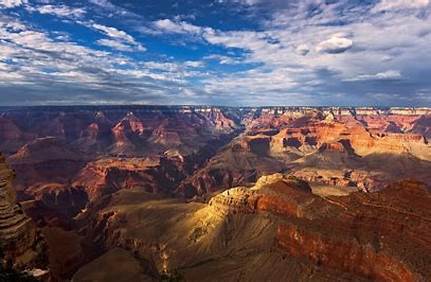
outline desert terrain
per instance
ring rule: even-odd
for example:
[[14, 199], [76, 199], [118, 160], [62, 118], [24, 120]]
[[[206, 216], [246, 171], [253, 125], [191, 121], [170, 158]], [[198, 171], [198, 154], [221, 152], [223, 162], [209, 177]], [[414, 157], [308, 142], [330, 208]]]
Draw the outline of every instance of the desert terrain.
[[173, 106], [137, 106], [71, 107], [0, 107], [0, 177], [0, 234], [6, 259], [19, 271], [30, 271], [44, 281], [370, 281], [428, 281], [431, 276], [431, 242], [428, 235], [431, 230], [431, 143], [431, 108], [247, 107]]

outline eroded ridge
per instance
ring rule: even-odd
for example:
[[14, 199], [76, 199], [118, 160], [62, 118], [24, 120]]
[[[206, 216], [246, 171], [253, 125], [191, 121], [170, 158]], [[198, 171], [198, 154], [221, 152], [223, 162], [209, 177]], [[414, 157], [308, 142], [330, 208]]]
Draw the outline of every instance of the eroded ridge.
[[4, 263], [12, 263], [15, 268], [28, 268], [36, 264], [42, 253], [43, 244], [35, 226], [32, 222], [30, 218], [25, 215], [21, 207], [16, 203], [15, 192], [11, 184], [14, 174], [9, 168], [5, 162], [4, 156], [0, 155], [0, 239], [1, 245], [4, 255]]

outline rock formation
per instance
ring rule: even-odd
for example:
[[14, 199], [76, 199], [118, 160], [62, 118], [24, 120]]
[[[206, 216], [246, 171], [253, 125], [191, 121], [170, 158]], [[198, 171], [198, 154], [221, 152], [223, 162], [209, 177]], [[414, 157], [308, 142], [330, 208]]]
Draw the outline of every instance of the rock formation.
[[[207, 203], [190, 203], [160, 198], [137, 191], [124, 191], [112, 197], [94, 217], [87, 234], [104, 243], [108, 250], [115, 246], [134, 253], [137, 260], [152, 261], [159, 272], [176, 269], [192, 282], [210, 272], [212, 279], [259, 281], [263, 279], [283, 279], [331, 281], [335, 279], [361, 281], [370, 279], [382, 281], [424, 281], [429, 277], [430, 245], [427, 238], [431, 224], [428, 206], [431, 198], [430, 190], [422, 183], [410, 181], [396, 183], [379, 192], [369, 193], [356, 192], [346, 196], [316, 196], [306, 182], [285, 174], [275, 174], [262, 177], [252, 186], [231, 188], [213, 197]], [[81, 277], [85, 273], [94, 276], [98, 269], [89, 266], [79, 271], [77, 277]], [[415, 202], [415, 209], [410, 208]]]
[[[6, 248], [8, 257], [18, 265], [32, 266], [32, 257], [38, 245], [38, 232], [16, 203], [14, 192], [25, 211], [43, 231], [49, 247], [48, 256], [53, 277], [60, 279], [106, 278], [103, 265], [115, 265], [117, 258], [126, 261], [120, 269], [129, 269], [135, 279], [158, 279], [179, 272], [188, 282], [210, 277], [216, 281], [288, 281], [366, 281], [370, 279], [385, 281], [420, 281], [429, 278], [430, 243], [426, 235], [430, 231], [428, 210], [431, 179], [430, 109], [392, 108], [283, 107], [241, 108], [198, 106], [159, 107], [155, 106], [108, 106], [103, 107], [66, 107], [10, 108], [0, 111], [0, 147], [5, 149], [11, 165], [18, 175], [12, 185], [10, 171], [2, 165], [2, 200], [4, 235], [11, 242]], [[121, 273], [111, 270], [109, 274], [116, 278]]]
[[44, 245], [39, 233], [30, 218], [25, 215], [21, 207], [16, 203], [15, 192], [11, 184], [14, 174], [8, 167], [5, 162], [5, 158], [0, 154], [0, 238], [1, 246], [4, 256], [2, 263], [11, 263], [14, 268], [23, 270], [37, 266], [44, 254], [43, 252]]

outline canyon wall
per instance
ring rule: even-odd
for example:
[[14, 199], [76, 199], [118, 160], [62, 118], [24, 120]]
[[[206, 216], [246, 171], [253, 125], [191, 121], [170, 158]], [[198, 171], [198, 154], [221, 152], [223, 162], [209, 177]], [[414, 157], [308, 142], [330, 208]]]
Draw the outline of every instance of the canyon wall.
[[[99, 276], [100, 264], [114, 265], [117, 257], [129, 261], [137, 278], [159, 279], [166, 272], [178, 270], [193, 282], [209, 275], [216, 281], [309, 280], [329, 281], [344, 280], [422, 281], [429, 277], [430, 243], [426, 235], [429, 231], [429, 187], [431, 180], [430, 109], [392, 108], [270, 107], [261, 108], [197, 107], [108, 106], [104, 107], [60, 107], [0, 108], [0, 147], [17, 176], [1, 161], [1, 218], [0, 234], [5, 240], [7, 257], [19, 267], [35, 265], [41, 246], [39, 233], [27, 215], [44, 231], [50, 247], [49, 254], [53, 277], [70, 278], [79, 267], [75, 280]], [[63, 249], [58, 243], [68, 239]]]
[[4, 157], [0, 154], [0, 239], [3, 256], [3, 264], [12, 265], [12, 267], [18, 270], [30, 269], [37, 266], [42, 262], [44, 254], [44, 242], [38, 231], [30, 218], [26, 216], [19, 204], [16, 201], [14, 188], [11, 185], [14, 174], [7, 165]]

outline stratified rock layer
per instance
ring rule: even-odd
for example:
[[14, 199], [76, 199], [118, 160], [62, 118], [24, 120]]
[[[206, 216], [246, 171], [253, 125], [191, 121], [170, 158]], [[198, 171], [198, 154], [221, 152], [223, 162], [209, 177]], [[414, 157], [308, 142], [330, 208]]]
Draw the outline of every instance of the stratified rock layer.
[[212, 197], [207, 204], [194, 202], [186, 203], [172, 199], [168, 200], [137, 191], [121, 191], [108, 200], [99, 211], [91, 216], [91, 224], [87, 224], [87, 235], [94, 240], [102, 242], [108, 250], [114, 247], [121, 247], [136, 254], [137, 259], [153, 261], [160, 272], [178, 269], [189, 281], [197, 281], [205, 276], [210, 281], [283, 281], [287, 280], [302, 281], [425, 281], [430, 277], [431, 247], [428, 235], [431, 230], [431, 214], [429, 209], [431, 194], [427, 186], [417, 181], [405, 181], [396, 183], [379, 192], [370, 193], [356, 192], [346, 196], [316, 196], [306, 182], [294, 177], [280, 173], [261, 177], [254, 186], [245, 186], [229, 189]]
[[11, 184], [14, 174], [6, 165], [4, 157], [0, 155], [0, 240], [5, 262], [11, 262], [13, 266], [19, 269], [30, 267], [36, 263], [41, 253], [42, 245], [37, 231], [30, 218], [26, 216], [20, 206], [16, 204], [15, 193]]
[[[0, 149], [7, 153], [9, 162], [19, 176], [13, 185], [26, 212], [43, 228], [50, 250], [51, 271], [62, 279], [69, 279], [75, 270], [106, 251], [101, 260], [89, 264], [83, 276], [100, 275], [98, 267], [106, 262], [115, 266], [115, 257], [110, 250], [117, 247], [125, 250], [130, 263], [147, 261], [158, 268], [159, 273], [149, 275], [154, 278], [164, 271], [179, 269], [188, 280], [241, 281], [367, 280], [412, 281], [428, 278], [430, 243], [425, 234], [429, 233], [429, 192], [421, 183], [405, 179], [415, 179], [431, 185], [430, 109], [414, 109], [275, 107], [264, 108], [108, 106], [104, 107], [49, 107], [0, 109]], [[23, 252], [37, 236], [26, 218], [15, 205], [14, 195], [8, 190], [2, 196], [8, 204], [2, 205], [6, 229], [27, 242], [19, 247], [20, 239], [9, 250]], [[11, 258], [29, 256], [12, 253]], [[394, 186], [386, 188], [393, 181], [402, 181]]]

